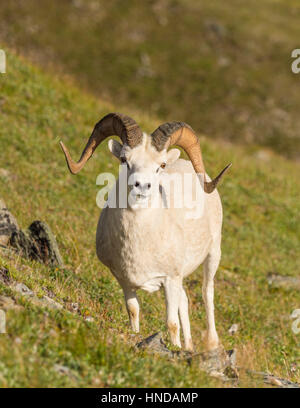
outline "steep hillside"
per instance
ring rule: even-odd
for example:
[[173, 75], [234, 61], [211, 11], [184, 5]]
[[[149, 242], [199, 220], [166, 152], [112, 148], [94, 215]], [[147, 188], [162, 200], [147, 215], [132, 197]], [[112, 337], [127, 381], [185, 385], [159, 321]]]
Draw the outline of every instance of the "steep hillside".
[[[97, 261], [95, 250], [95, 232], [99, 210], [95, 201], [97, 192], [96, 177], [102, 170], [117, 173], [117, 161], [111, 157], [105, 144], [96, 153], [82, 172], [75, 177], [68, 173], [58, 142], [60, 138], [64, 139], [74, 154], [78, 155], [95, 122], [106, 113], [120, 109], [97, 100], [65, 81], [49, 77], [12, 53], [8, 53], [7, 73], [0, 77], [0, 197], [4, 199], [21, 226], [25, 228], [35, 219], [46, 221], [56, 235], [66, 268], [53, 269], [0, 250], [0, 270], [11, 280], [23, 283], [37, 295], [35, 303], [28, 296], [17, 293], [0, 279], [0, 295], [12, 298], [17, 302], [7, 310], [7, 334], [0, 335], [0, 386], [172, 386], [228, 386], [201, 373], [195, 364], [190, 365], [134, 351], [132, 347], [138, 340], [164, 328], [164, 297], [162, 292], [152, 294], [140, 293], [142, 315], [140, 336], [133, 335], [128, 327], [127, 317], [120, 288], [108, 270]], [[221, 339], [226, 348], [236, 347], [241, 371], [240, 386], [263, 385], [258, 380], [249, 378], [243, 369], [266, 371], [300, 382], [299, 361], [299, 335], [292, 333], [290, 315], [293, 310], [300, 307], [300, 295], [297, 289], [274, 288], [267, 283], [269, 273], [295, 277], [299, 275], [299, 212], [299, 166], [273, 154], [263, 155], [228, 144], [213, 142], [202, 135], [201, 139], [207, 171], [214, 176], [229, 160], [234, 164], [219, 189], [224, 205], [223, 255], [220, 268], [216, 277], [216, 322]], [[205, 316], [201, 293], [201, 267], [186, 282], [191, 308], [192, 333], [197, 350], [203, 349], [201, 335], [205, 327]], [[146, 131], [152, 131], [159, 122], [129, 109], [125, 112], [134, 117]], [[38, 301], [45, 294], [62, 305], [63, 309], [44, 309]], [[229, 336], [228, 329], [234, 322], [240, 326], [236, 336]], [[94, 321], [85, 320], [90, 315]], [[184, 119], [178, 114], [175, 119]]]
[[208, 133], [209, 137], [272, 147], [279, 153], [300, 159], [299, 76], [291, 72], [291, 51], [299, 46], [299, 25], [300, 5], [298, 0], [229, 0], [225, 2], [217, 0], [153, 0], [125, 2], [121, 0], [43, 0], [43, 7], [38, 0], [9, 0], [2, 3], [0, 10], [0, 43], [9, 44], [45, 66], [51, 66], [54, 72], [61, 70], [76, 77], [81, 86], [86, 86], [99, 97], [110, 101], [118, 106], [132, 107], [139, 106], [148, 114], [171, 120], [179, 116], [185, 121], [192, 122], [197, 130]]

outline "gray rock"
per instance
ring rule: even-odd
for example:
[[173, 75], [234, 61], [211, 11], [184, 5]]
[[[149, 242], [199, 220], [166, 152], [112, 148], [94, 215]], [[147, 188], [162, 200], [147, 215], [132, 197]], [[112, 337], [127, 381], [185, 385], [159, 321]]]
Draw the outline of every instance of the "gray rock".
[[13, 233], [19, 229], [18, 224], [16, 220], [6, 207], [6, 205], [4, 201], [0, 198], [0, 245], [6, 246], [10, 239]]
[[213, 376], [226, 380], [233, 378], [238, 378], [238, 373], [236, 365], [236, 350], [230, 350], [226, 351], [223, 347], [216, 348], [218, 349], [195, 354], [190, 357], [194, 360], [192, 361], [198, 360], [198, 365], [201, 371], [204, 371]]
[[41, 221], [34, 221], [29, 227], [27, 231], [21, 231], [16, 220], [6, 207], [5, 203], [0, 197], [0, 245], [5, 248], [8, 244], [23, 256], [46, 264], [52, 267], [63, 267], [63, 261], [58, 248], [56, 240], [51, 230], [47, 224]]
[[38, 256], [39, 252], [39, 249], [36, 243], [32, 240], [30, 234], [29, 236], [28, 232], [24, 232], [21, 230], [16, 230], [12, 235], [9, 242], [10, 246], [12, 246], [19, 253], [23, 256], [34, 260], [40, 260]]
[[52, 232], [49, 226], [44, 222], [39, 221], [35, 221], [30, 225], [29, 229], [31, 237], [38, 245], [39, 249], [39, 256], [43, 261], [45, 263], [51, 266], [63, 266], [63, 261], [59, 251], [57, 243], [55, 237]]
[[261, 377], [266, 384], [275, 386], [281, 388], [300, 388], [300, 384], [292, 382], [286, 379], [281, 378], [273, 375], [269, 373], [253, 371], [248, 369], [248, 373], [253, 376], [260, 377]]
[[73, 380], [77, 380], [78, 379], [78, 375], [68, 367], [60, 364], [56, 364], [53, 366], [53, 370], [60, 374], [68, 377]]
[[136, 344], [136, 348], [139, 349], [146, 349], [151, 351], [157, 353], [170, 356], [170, 357], [174, 357], [174, 355], [179, 354], [168, 349], [162, 338], [162, 334], [161, 332], [157, 332], [147, 338]]
[[276, 288], [293, 289], [300, 290], [300, 277], [296, 277], [284, 276], [276, 274], [269, 274], [268, 277], [268, 283], [271, 287]]
[[45, 296], [41, 299], [45, 306], [46, 306], [53, 309], [63, 309], [63, 305], [62, 305], [54, 300], [47, 296]]
[[14, 283], [12, 286], [15, 291], [23, 295], [28, 296], [34, 296], [34, 292], [29, 289], [25, 284], [21, 283]]
[[69, 375], [71, 371], [67, 366], [64, 366], [59, 364], [55, 364], [53, 367], [54, 370], [59, 373], [65, 375]]
[[30, 299], [31, 303], [38, 307], [50, 309], [59, 310], [63, 309], [63, 305], [52, 299], [47, 296], [43, 296], [42, 298], [39, 297], [34, 294]]
[[178, 351], [170, 351], [162, 338], [162, 333], [158, 332], [136, 344], [136, 349], [141, 349], [167, 356], [173, 358], [181, 359], [193, 364], [196, 363], [201, 371], [205, 371], [210, 375], [221, 379], [227, 381], [238, 378], [238, 373], [236, 365], [236, 351], [234, 350], [225, 351], [223, 347], [220, 347], [216, 350], [199, 353], [194, 353]]
[[10, 245], [17, 249], [22, 255], [31, 259], [36, 260], [52, 267], [63, 267], [63, 261], [59, 251], [57, 243], [55, 238], [48, 225], [41, 221], [34, 221], [29, 227], [27, 231], [25, 232], [18, 230], [13, 233], [10, 240]]
[[22, 309], [22, 306], [16, 304], [15, 300], [13, 298], [1, 295], [0, 296], [0, 308], [1, 310], [18, 309]]

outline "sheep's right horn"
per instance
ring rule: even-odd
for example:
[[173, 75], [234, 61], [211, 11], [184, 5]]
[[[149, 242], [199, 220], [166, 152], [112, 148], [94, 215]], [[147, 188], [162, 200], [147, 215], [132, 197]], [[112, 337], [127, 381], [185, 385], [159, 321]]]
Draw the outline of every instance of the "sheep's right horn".
[[83, 167], [93, 154], [98, 145], [109, 136], [116, 135], [120, 137], [123, 143], [128, 145], [132, 148], [141, 143], [143, 135], [141, 130], [136, 122], [128, 116], [117, 113], [110, 113], [104, 117], [96, 124], [92, 133], [83, 151], [80, 159], [77, 163], [73, 161], [67, 149], [61, 140], [60, 144], [65, 156], [68, 167], [72, 174], [77, 174]]

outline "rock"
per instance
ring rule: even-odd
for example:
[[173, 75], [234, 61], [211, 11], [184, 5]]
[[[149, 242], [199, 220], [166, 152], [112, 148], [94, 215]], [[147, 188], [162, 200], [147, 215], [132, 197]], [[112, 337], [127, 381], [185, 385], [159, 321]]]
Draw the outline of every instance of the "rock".
[[281, 378], [278, 377], [268, 373], [262, 372], [258, 372], [250, 370], [247, 372], [251, 375], [264, 378], [263, 379], [264, 383], [268, 384], [273, 385], [279, 388], [300, 388], [300, 384], [292, 382], [288, 380]]
[[289, 289], [293, 289], [300, 290], [300, 277], [280, 276], [282, 275], [274, 274], [269, 274], [268, 277], [268, 283], [271, 287], [276, 288], [283, 288], [289, 290]]
[[23, 295], [28, 296], [34, 296], [34, 292], [29, 289], [25, 284], [21, 283], [14, 283], [12, 287], [13, 287], [14, 290]]
[[47, 224], [41, 221], [34, 221], [29, 227], [27, 231], [21, 231], [16, 220], [6, 207], [5, 203], [0, 197], [0, 245], [5, 248], [8, 244], [23, 256], [46, 264], [52, 267], [63, 267], [63, 261], [58, 248], [56, 240], [51, 230]]
[[18, 224], [16, 220], [6, 207], [6, 205], [4, 201], [0, 198], [0, 245], [6, 246], [8, 243], [13, 233], [19, 229]]
[[24, 232], [21, 230], [17, 230], [11, 236], [9, 244], [19, 253], [23, 256], [34, 260], [39, 260], [38, 255], [39, 251], [37, 246], [36, 244], [31, 238], [28, 233]]
[[51, 298], [47, 296], [44, 296], [42, 299], [42, 300], [46, 306], [47, 306], [54, 309], [63, 309], [63, 305], [62, 305]]
[[1, 310], [18, 309], [22, 309], [22, 306], [16, 304], [15, 300], [13, 298], [1, 295], [0, 296], [0, 308]]
[[158, 332], [144, 339], [140, 342], [136, 344], [136, 348], [139, 349], [146, 349], [151, 351], [154, 352], [165, 355], [169, 355], [170, 357], [174, 357], [174, 354], [177, 354], [172, 351], [168, 349], [162, 338], [162, 332]]
[[56, 364], [53, 366], [53, 370], [62, 375], [68, 376], [69, 378], [73, 380], [77, 380], [78, 378], [78, 376], [68, 367], [60, 364]]
[[27, 231], [25, 232], [18, 230], [13, 233], [10, 239], [10, 245], [12, 246], [25, 256], [31, 259], [36, 260], [52, 267], [63, 266], [63, 262], [58, 248], [56, 240], [48, 225], [46, 223], [39, 221], [34, 221], [29, 227]]
[[238, 373], [236, 365], [236, 351], [234, 350], [225, 351], [223, 347], [219, 347], [218, 349], [200, 353], [194, 353], [178, 351], [170, 351], [162, 339], [162, 333], [158, 332], [139, 342], [136, 346], [137, 349], [146, 349], [153, 352], [173, 358], [174, 357], [188, 361], [190, 363], [196, 362], [198, 365], [200, 370], [206, 372], [210, 375], [221, 379], [227, 381], [231, 379], [238, 379]]
[[49, 296], [44, 296], [41, 298], [37, 297], [39, 296], [34, 295], [31, 299], [31, 302], [36, 306], [45, 308], [58, 310], [63, 309], [63, 305], [48, 297]]
[[39, 251], [39, 256], [43, 261], [45, 263], [51, 266], [63, 266], [63, 261], [59, 251], [57, 243], [55, 238], [50, 228], [46, 223], [39, 221], [35, 221], [30, 225], [29, 230], [32, 238], [38, 245]]
[[59, 373], [65, 375], [70, 375], [71, 371], [68, 367], [58, 364], [55, 364], [53, 367], [54, 370]]
[[0, 308], [3, 309], [7, 310], [7, 309], [11, 308], [15, 305], [15, 301], [12, 298], [0, 295]]
[[227, 380], [231, 378], [238, 378], [238, 372], [236, 366], [236, 350], [230, 350], [226, 351], [222, 346], [217, 349], [196, 354], [192, 355], [191, 358], [192, 360], [199, 359], [199, 366], [200, 370], [204, 371], [213, 376], [216, 377], [222, 378], [223, 380]]
[[229, 329], [228, 331], [230, 335], [233, 335], [237, 333], [239, 325], [238, 327], [238, 324], [233, 324]]

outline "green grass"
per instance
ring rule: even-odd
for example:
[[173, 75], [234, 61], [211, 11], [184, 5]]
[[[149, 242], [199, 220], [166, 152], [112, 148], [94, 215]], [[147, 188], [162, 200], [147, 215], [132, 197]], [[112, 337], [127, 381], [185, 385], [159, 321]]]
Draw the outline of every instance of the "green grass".
[[[0, 178], [0, 193], [23, 229], [36, 219], [45, 220], [55, 233], [66, 265], [66, 269], [54, 269], [2, 252], [0, 256], [0, 266], [8, 269], [12, 278], [25, 284], [40, 296], [51, 292], [56, 300], [66, 306], [62, 311], [45, 310], [0, 284], [0, 294], [14, 297], [22, 309], [7, 311], [7, 334], [0, 335], [0, 385], [4, 387], [52, 386], [177, 387], [229, 386], [200, 373], [195, 364], [189, 365], [134, 351], [132, 347], [139, 339], [160, 330], [165, 331], [164, 318], [165, 310], [163, 293], [148, 294], [141, 292], [141, 336], [133, 335], [130, 330], [120, 287], [106, 268], [97, 260], [95, 252], [95, 236], [97, 220], [100, 211], [96, 205], [96, 176], [102, 171], [113, 171], [116, 175], [118, 163], [109, 153], [106, 144], [100, 147], [83, 171], [75, 177], [69, 174], [58, 143], [61, 137], [77, 157], [96, 121], [110, 111], [120, 110], [118, 106], [109, 105], [76, 88], [66, 80], [62, 81], [46, 75], [10, 51], [7, 56], [8, 73], [0, 76], [0, 167], [9, 170], [11, 179]], [[228, 161], [234, 164], [219, 189], [224, 204], [224, 226], [221, 265], [216, 277], [215, 298], [217, 328], [225, 348], [237, 348], [239, 364], [244, 368], [269, 371], [280, 376], [300, 382], [299, 367], [293, 372], [290, 365], [299, 362], [299, 336], [292, 333], [289, 316], [293, 310], [300, 307], [300, 293], [294, 290], [273, 289], [268, 286], [267, 275], [271, 272], [298, 277], [300, 266], [299, 255], [299, 165], [270, 153], [267, 160], [258, 158], [255, 150], [233, 146], [201, 137], [206, 166], [209, 173], [214, 176]], [[193, 338], [198, 351], [204, 349], [201, 338], [205, 325], [205, 316], [201, 293], [202, 274], [200, 267], [185, 283], [188, 291]], [[159, 122], [128, 107], [126, 113], [134, 117], [146, 131], [152, 131]], [[259, 381], [250, 379], [242, 370], [240, 386], [263, 386]], [[59, 374], [53, 368], [55, 364], [63, 364], [71, 369], [69, 376]], [[230, 337], [227, 330], [234, 323], [239, 323], [240, 329], [236, 336]], [[68, 311], [72, 302], [79, 303], [80, 314], [73, 314]], [[94, 322], [84, 321], [85, 315], [92, 315]]]
[[60, 71], [74, 76], [81, 85], [91, 90], [102, 100], [110, 100], [114, 105], [134, 109], [139, 105], [147, 115], [173, 120], [177, 118], [193, 125], [196, 130], [206, 133], [212, 138], [226, 139], [236, 143], [254, 144], [274, 149], [281, 154], [300, 159], [299, 116], [300, 104], [298, 95], [299, 77], [291, 72], [291, 53], [294, 48], [299, 48], [299, 27], [300, 6], [298, 0], [229, 0], [225, 2], [217, 0], [150, 0], [125, 2], [121, 0], [45, 0], [42, 8], [38, 0], [6, 0], [0, 7], [0, 46], [9, 45], [55, 72]]

